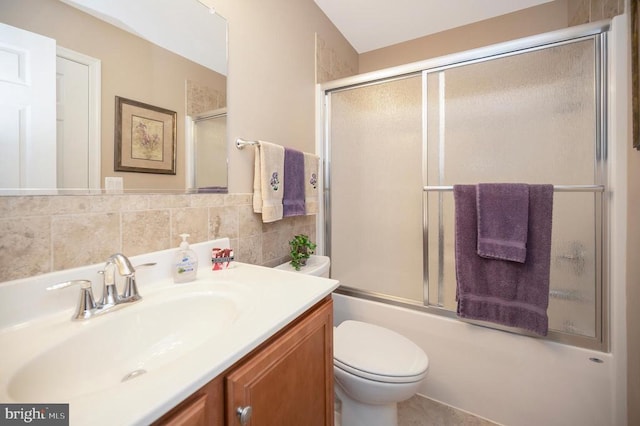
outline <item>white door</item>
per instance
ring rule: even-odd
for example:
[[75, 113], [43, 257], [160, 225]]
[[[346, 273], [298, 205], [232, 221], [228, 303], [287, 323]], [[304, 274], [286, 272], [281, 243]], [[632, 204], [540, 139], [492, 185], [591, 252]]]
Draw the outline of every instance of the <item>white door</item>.
[[58, 55], [57, 60], [57, 105], [57, 187], [62, 189], [77, 188], [89, 188], [89, 70], [87, 65], [75, 61]]
[[56, 188], [56, 42], [52, 39], [0, 23], [0, 188]]
[[97, 59], [57, 45], [57, 104], [58, 188], [101, 189], [101, 170], [100, 163], [101, 147], [100, 143], [101, 137], [101, 61]]

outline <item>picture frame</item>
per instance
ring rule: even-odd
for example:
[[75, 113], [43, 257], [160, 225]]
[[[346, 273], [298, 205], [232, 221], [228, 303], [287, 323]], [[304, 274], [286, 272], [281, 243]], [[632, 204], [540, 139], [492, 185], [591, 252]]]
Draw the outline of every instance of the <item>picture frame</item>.
[[176, 124], [177, 112], [122, 97], [115, 96], [115, 144], [114, 167], [115, 171], [163, 174], [176, 175], [176, 160], [177, 138]]
[[638, 14], [640, 0], [631, 0], [630, 5], [631, 46], [632, 90], [632, 142], [635, 149], [640, 150], [640, 51], [639, 37], [640, 27], [640, 20]]

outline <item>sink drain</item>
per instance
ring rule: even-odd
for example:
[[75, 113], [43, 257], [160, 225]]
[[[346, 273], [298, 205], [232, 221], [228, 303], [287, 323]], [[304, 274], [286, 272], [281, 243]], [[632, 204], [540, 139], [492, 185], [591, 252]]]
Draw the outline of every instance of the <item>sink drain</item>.
[[140, 376], [148, 372], [144, 369], [138, 369], [131, 372], [124, 376], [121, 380], [121, 382], [125, 382], [131, 380]]

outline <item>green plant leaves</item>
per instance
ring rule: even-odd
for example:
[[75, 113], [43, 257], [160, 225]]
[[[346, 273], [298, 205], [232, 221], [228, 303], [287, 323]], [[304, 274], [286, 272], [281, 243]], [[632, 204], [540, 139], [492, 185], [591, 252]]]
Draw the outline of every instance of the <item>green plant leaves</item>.
[[303, 234], [299, 234], [294, 236], [292, 240], [289, 241], [291, 261], [290, 264], [298, 271], [306, 262], [306, 261], [314, 251], [316, 248], [316, 244], [311, 241], [307, 235]]

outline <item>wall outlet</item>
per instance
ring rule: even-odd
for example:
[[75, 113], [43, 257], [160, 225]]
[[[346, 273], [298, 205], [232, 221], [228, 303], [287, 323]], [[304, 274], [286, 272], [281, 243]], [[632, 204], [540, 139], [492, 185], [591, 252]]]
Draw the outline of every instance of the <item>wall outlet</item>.
[[121, 177], [105, 177], [105, 189], [107, 193], [121, 193], [123, 190], [123, 178]]

